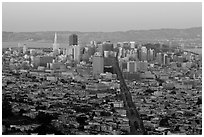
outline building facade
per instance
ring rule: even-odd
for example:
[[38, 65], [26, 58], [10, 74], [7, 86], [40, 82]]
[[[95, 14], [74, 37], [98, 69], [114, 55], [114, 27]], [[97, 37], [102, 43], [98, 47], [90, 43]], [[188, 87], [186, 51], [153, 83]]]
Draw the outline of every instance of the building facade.
[[69, 44], [70, 46], [74, 45], [78, 45], [78, 36], [75, 34], [73, 34], [69, 36]]
[[104, 57], [99, 54], [97, 55], [96, 53], [93, 58], [93, 64], [92, 62], [93, 71], [93, 75], [98, 75], [102, 73], [104, 73]]

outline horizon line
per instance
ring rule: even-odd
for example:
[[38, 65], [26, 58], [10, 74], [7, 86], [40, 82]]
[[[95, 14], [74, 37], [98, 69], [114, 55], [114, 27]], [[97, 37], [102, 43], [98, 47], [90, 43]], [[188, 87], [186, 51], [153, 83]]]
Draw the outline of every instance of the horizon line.
[[89, 33], [95, 32], [106, 33], [117, 32], [121, 32], [136, 31], [145, 31], [156, 30], [171, 29], [181, 30], [195, 28], [202, 28], [202, 26], [193, 26], [195, 27], [180, 28], [162, 28], [148, 29], [134, 29], [126, 30], [122, 31], [124, 30], [112, 31], [81, 31], [67, 30], [46, 30], [48, 31], [44, 30], [40, 31], [41, 30], [37, 31], [6, 31], [2, 30], [2, 32], [9, 32], [18, 33], [22, 33], [37, 32], [74, 32]]

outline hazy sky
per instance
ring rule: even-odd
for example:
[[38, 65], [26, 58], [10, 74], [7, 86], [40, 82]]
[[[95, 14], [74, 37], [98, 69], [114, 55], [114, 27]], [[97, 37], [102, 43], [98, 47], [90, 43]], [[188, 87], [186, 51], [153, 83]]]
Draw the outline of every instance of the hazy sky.
[[172, 28], [184, 28], [202, 26], [202, 3], [186, 3], [188, 2], [181, 3], [175, 2], [177, 3], [160, 3], [156, 2], [150, 3], [151, 2], [139, 3], [138, 2], [132, 3], [66, 3], [56, 3], [52, 2], [48, 3], [19, 3], [6, 3], [4, 2], [2, 7], [3, 11], [3, 17], [2, 23], [3, 31], [13, 31], [17, 32], [21, 31], [88, 31], [86, 32], [95, 31], [122, 31], [144, 29]]

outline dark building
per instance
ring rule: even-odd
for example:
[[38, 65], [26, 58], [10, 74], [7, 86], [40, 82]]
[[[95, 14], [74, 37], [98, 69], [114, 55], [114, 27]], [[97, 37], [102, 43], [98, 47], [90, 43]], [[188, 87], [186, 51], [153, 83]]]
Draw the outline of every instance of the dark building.
[[46, 67], [47, 65], [47, 63], [52, 63], [54, 58], [51, 56], [44, 56], [42, 57], [34, 57], [33, 62], [35, 68], [39, 67], [37, 66], [42, 66]]
[[113, 61], [112, 57], [104, 57], [104, 66], [112, 66], [113, 65]]
[[142, 56], [141, 58], [142, 55], [141, 52], [141, 48], [140, 47], [137, 51], [137, 56], [139, 61], [141, 61]]
[[103, 57], [99, 55], [95, 55], [93, 58], [92, 69], [93, 67], [93, 75], [98, 75], [104, 72], [104, 57]]
[[73, 34], [69, 36], [69, 44], [70, 46], [74, 45], [78, 45], [78, 36], [75, 34]]
[[98, 53], [99, 51], [102, 55], [103, 57], [104, 55], [104, 51], [113, 51], [114, 50], [113, 45], [113, 44], [108, 41], [107, 41], [102, 44], [98, 44]]
[[108, 72], [109, 73], [115, 74], [114, 68], [111, 66], [104, 66], [104, 73]]
[[136, 80], [140, 80], [141, 78], [140, 79], [140, 74], [135, 72], [134, 73], [124, 72], [123, 73], [124, 80], [125, 79], [133, 81]]

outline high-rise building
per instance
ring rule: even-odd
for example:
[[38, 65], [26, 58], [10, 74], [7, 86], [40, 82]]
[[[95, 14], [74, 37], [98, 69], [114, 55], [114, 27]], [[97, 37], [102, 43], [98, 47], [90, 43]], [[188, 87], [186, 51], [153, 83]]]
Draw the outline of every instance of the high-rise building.
[[141, 61], [146, 61], [147, 59], [147, 48], [143, 46], [141, 48]]
[[154, 49], [148, 49], [147, 54], [147, 60], [150, 61], [154, 60]]
[[162, 64], [162, 53], [157, 53], [156, 60], [158, 64]]
[[100, 52], [103, 57], [104, 55], [104, 51], [113, 51], [113, 44], [109, 42], [104, 42], [103, 44], [99, 44], [98, 47], [98, 52]]
[[140, 48], [136, 50], [138, 51], [137, 52], [138, 60], [141, 61], [141, 57], [142, 59], [141, 54], [141, 48]]
[[78, 36], [75, 34], [73, 34], [69, 36], [69, 44], [70, 46], [74, 45], [78, 45]]
[[23, 47], [23, 53], [25, 54], [27, 50], [27, 48], [25, 44]]
[[135, 47], [135, 42], [133, 41], [134, 42], [130, 42], [130, 46], [133, 50]]
[[123, 54], [123, 50], [120, 46], [119, 48], [118, 57], [121, 58]]
[[163, 63], [164, 65], [168, 65], [169, 63], [168, 59], [168, 55], [166, 54], [164, 54]]
[[135, 61], [130, 61], [128, 62], [127, 63], [127, 71], [132, 73], [137, 71], [137, 65]]
[[134, 56], [136, 61], [139, 61], [138, 56], [138, 52], [136, 48], [134, 51]]
[[53, 53], [58, 53], [59, 51], [59, 44], [57, 42], [57, 33], [55, 33], [53, 47]]
[[151, 61], [150, 54], [150, 49], [147, 49], [147, 61]]
[[93, 75], [98, 75], [104, 72], [104, 57], [98, 52], [94, 54], [96, 55], [93, 56], [93, 61], [92, 65], [93, 69]]
[[77, 45], [73, 47], [73, 51], [74, 59], [75, 61], [80, 62], [80, 47], [81, 46]]

